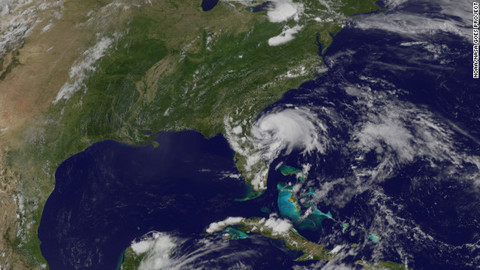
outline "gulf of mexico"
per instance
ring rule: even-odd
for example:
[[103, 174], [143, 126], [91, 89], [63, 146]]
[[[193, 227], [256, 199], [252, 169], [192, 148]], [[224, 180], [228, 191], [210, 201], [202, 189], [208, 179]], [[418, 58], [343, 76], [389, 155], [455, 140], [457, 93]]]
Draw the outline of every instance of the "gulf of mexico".
[[115, 269], [123, 250], [129, 246], [132, 240], [150, 231], [175, 232], [184, 236], [199, 236], [210, 223], [234, 215], [247, 216], [261, 216], [260, 207], [251, 206], [252, 202], [235, 202], [235, 198], [244, 197], [245, 186], [234, 165], [233, 152], [222, 135], [207, 140], [199, 133], [191, 131], [182, 132], [161, 132], [155, 140], [159, 144], [156, 148], [151, 145], [136, 147], [108, 140], [97, 143], [66, 160], [60, 165], [55, 174], [56, 183], [55, 188], [45, 205], [38, 233], [41, 241], [41, 250], [51, 269]]

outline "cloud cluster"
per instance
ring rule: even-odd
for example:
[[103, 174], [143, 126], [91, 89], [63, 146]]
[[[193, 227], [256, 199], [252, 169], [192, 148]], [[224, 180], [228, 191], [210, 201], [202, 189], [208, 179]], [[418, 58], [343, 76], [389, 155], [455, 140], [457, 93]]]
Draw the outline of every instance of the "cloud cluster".
[[390, 0], [386, 3], [389, 8], [394, 10], [394, 12], [388, 12], [381, 14], [377, 14], [366, 19], [357, 21], [356, 26], [362, 29], [380, 29], [412, 37], [421, 37], [425, 35], [432, 35], [441, 31], [448, 32], [458, 35], [470, 40], [472, 36], [471, 25], [472, 21], [471, 10], [471, 2], [467, 1], [456, 1], [440, 0], [430, 3], [435, 8], [439, 8], [442, 18], [437, 15], [428, 17], [428, 13], [421, 12], [412, 14], [411, 10], [402, 10], [402, 5], [408, 1], [402, 0]]
[[265, 226], [271, 228], [272, 230], [272, 234], [275, 235], [280, 235], [285, 234], [292, 228], [292, 224], [289, 220], [285, 219], [277, 218], [272, 215], [268, 218], [270, 219], [265, 220]]
[[456, 148], [453, 130], [448, 124], [442, 123], [430, 112], [415, 106], [406, 102], [401, 103], [391, 102], [366, 115], [367, 119], [364, 123], [356, 127], [360, 128], [354, 135], [356, 143], [355, 148], [360, 149], [363, 154], [367, 153], [373, 149], [382, 160], [376, 171], [384, 173], [374, 175], [380, 176], [386, 172], [392, 171], [396, 166], [414, 161], [417, 158], [422, 158], [431, 161], [431, 166], [436, 166], [437, 161], [447, 161], [457, 168], [461, 168], [466, 161], [476, 165], [477, 169], [480, 169], [480, 157], [476, 156], [472, 156], [465, 153], [459, 152]]
[[271, 46], [278, 46], [286, 43], [294, 39], [295, 38], [295, 34], [299, 32], [302, 28], [302, 26], [297, 25], [293, 27], [290, 27], [286, 26], [282, 32], [278, 35], [273, 37], [268, 40], [268, 44]]
[[17, 49], [22, 45], [24, 40], [32, 33], [34, 29], [44, 18], [39, 18], [39, 11], [49, 10], [50, 13], [60, 17], [63, 6], [63, 1], [53, 1], [49, 2], [45, 1], [17, 0], [0, 0], [0, 58], [2, 58], [8, 51]]
[[245, 219], [241, 217], [228, 217], [228, 218], [222, 221], [211, 223], [207, 229], [207, 233], [213, 233], [223, 229], [228, 226], [237, 224], [243, 221]]
[[315, 152], [325, 153], [326, 149], [326, 143], [328, 140], [326, 136], [327, 130], [325, 125], [318, 119], [317, 115], [306, 108], [296, 107], [276, 110], [263, 115], [254, 123], [249, 131], [241, 132], [236, 127], [243, 123], [236, 123], [230, 118], [226, 118], [224, 122], [226, 132], [226, 136], [233, 150], [244, 157], [247, 160], [241, 169], [245, 177], [249, 178], [254, 189], [258, 191], [266, 189], [266, 179], [270, 165], [278, 157], [283, 154], [288, 155], [295, 149], [301, 150], [302, 154], [311, 154]]
[[321, 135], [326, 133], [326, 127], [320, 122], [315, 114], [306, 108], [289, 108], [280, 111], [269, 113], [263, 116], [256, 122], [251, 131], [253, 136], [257, 142], [257, 146], [263, 150], [263, 156], [268, 160], [272, 160], [279, 156], [280, 153], [285, 150], [285, 154], [290, 154], [295, 149], [304, 149], [303, 153], [310, 153], [313, 151], [325, 152], [325, 147], [324, 143], [321, 139]]
[[303, 11], [304, 8], [302, 3], [296, 3], [291, 0], [273, 0], [272, 2], [273, 4], [271, 9], [267, 13], [270, 22], [278, 23], [286, 21], [292, 18], [298, 20]]
[[275, 214], [271, 214], [268, 219], [264, 218], [257, 220], [251, 220], [240, 217], [229, 217], [222, 221], [211, 223], [207, 229], [207, 233], [212, 233], [220, 231], [231, 225], [245, 224], [254, 227], [253, 232], [257, 229], [260, 231], [264, 231], [264, 229], [271, 229], [273, 235], [280, 235], [285, 234], [293, 227], [292, 223], [288, 219], [278, 218]]
[[81, 60], [77, 60], [71, 68], [69, 72], [69, 81], [65, 83], [57, 94], [56, 98], [53, 102], [54, 104], [63, 99], [69, 99], [76, 92], [85, 87], [84, 82], [90, 73], [96, 70], [95, 63], [104, 56], [109, 48], [110, 48], [114, 41], [112, 38], [107, 37], [103, 37], [99, 39], [95, 45], [85, 51]]
[[[299, 22], [304, 13], [305, 8], [303, 3], [295, 2], [292, 0], [271, 0], [269, 7], [267, 11], [267, 17], [270, 22], [275, 23], [284, 23], [288, 21], [293, 20]], [[285, 25], [284, 29], [280, 34], [269, 39], [268, 42], [269, 46], [278, 46], [287, 43], [295, 38], [295, 34], [299, 32], [304, 26], [297, 25], [292, 27]], [[235, 2], [240, 3], [246, 6], [252, 5], [252, 1], [242, 0], [225, 0], [228, 2]]]
[[132, 242], [131, 247], [135, 254], [140, 255], [144, 254], [145, 256], [142, 260], [139, 266], [139, 270], [161, 269], [170, 264], [170, 254], [171, 250], [175, 247], [175, 240], [171, 237], [169, 235], [158, 232], [152, 232], [137, 241]]

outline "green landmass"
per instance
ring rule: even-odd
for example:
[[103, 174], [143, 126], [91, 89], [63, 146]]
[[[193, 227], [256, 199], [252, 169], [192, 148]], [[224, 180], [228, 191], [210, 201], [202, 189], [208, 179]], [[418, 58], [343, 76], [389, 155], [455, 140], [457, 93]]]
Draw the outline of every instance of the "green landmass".
[[[297, 258], [296, 261], [326, 260], [337, 260], [342, 258], [342, 256], [334, 253], [323, 245], [309, 241], [298, 233], [293, 227], [284, 232], [277, 232], [268, 225], [264, 218], [246, 218], [235, 224], [236, 228], [239, 230], [249, 234], [254, 233], [273, 239], [279, 239], [284, 241], [286, 247], [291, 250], [303, 252], [303, 255]], [[383, 269], [394, 270], [405, 269], [403, 265], [390, 261], [379, 261], [374, 263], [366, 261], [357, 261], [356, 264], [361, 265], [366, 269], [377, 270]], [[231, 224], [217, 228], [220, 232], [232, 225]]]
[[[386, 269], [391, 270], [404, 270], [406, 269], [404, 265], [395, 263], [396, 262], [388, 261], [380, 261], [375, 263], [364, 261], [357, 261], [356, 264], [361, 265], [365, 268], [363, 269], [372, 270], [382, 270]], [[412, 268], [408, 268], [408, 270], [413, 270]]]
[[[303, 255], [297, 258], [296, 261], [321, 260], [330, 260], [335, 258], [334, 254], [330, 253], [330, 250], [326, 249], [323, 245], [317, 244], [309, 241], [298, 233], [294, 228], [290, 228], [287, 232], [277, 233], [274, 229], [267, 225], [265, 219], [257, 218], [250, 218], [248, 219], [244, 219], [235, 225], [238, 230], [248, 233], [256, 233], [272, 239], [278, 239], [283, 240], [287, 248], [291, 250], [303, 252]], [[229, 226], [219, 227], [219, 231], [223, 230]]]
[[135, 252], [130, 247], [125, 250], [124, 255], [124, 261], [120, 264], [118, 265], [119, 269], [124, 270], [138, 270], [140, 264], [142, 260], [145, 256], [145, 254], [135, 254]]

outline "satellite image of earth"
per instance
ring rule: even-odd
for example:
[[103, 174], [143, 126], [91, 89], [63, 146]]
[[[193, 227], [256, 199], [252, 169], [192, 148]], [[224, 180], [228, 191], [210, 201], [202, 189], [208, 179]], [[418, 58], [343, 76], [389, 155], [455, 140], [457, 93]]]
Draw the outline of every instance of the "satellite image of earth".
[[479, 0], [37, 0], [0, 0], [0, 270], [47, 269], [151, 270], [162, 269], [364, 269], [467, 270], [480, 269], [480, 80], [478, 76]]

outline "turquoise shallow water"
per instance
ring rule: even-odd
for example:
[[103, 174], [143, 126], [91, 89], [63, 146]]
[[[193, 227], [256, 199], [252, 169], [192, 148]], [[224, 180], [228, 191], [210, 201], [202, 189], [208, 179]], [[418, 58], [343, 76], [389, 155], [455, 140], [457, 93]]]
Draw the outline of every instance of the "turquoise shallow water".
[[[281, 183], [277, 184], [278, 193], [278, 197], [277, 202], [279, 211], [281, 215], [288, 218], [292, 221], [297, 225], [299, 229], [306, 229], [315, 231], [319, 229], [323, 231], [322, 222], [327, 219], [331, 219], [334, 220], [332, 214], [329, 212], [325, 213], [321, 211], [314, 205], [310, 205], [310, 203], [303, 205], [299, 204], [296, 198], [292, 198], [294, 195], [292, 186], [287, 186]], [[310, 207], [313, 212], [309, 215], [303, 218], [302, 216]], [[308, 190], [310, 191], [305, 194], [301, 194], [302, 197], [308, 197], [314, 194], [312, 190]]]
[[226, 231], [230, 236], [232, 239], [236, 240], [241, 239], [245, 239], [249, 238], [249, 235], [244, 232], [243, 232], [232, 227], [228, 227], [227, 226]]
[[299, 207], [295, 204], [290, 201], [291, 198], [293, 194], [292, 193], [291, 187], [285, 186], [281, 184], [277, 184], [277, 189], [279, 190], [278, 199], [277, 201], [280, 214], [283, 216], [287, 217], [293, 221], [295, 222], [298, 221], [301, 215], [301, 211]]
[[369, 237], [368, 237], [374, 244], [378, 244], [379, 243], [381, 238], [379, 236], [373, 235], [369, 235]]

